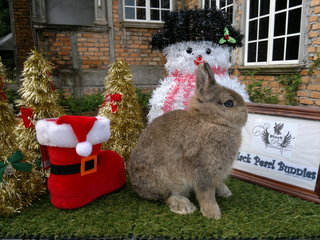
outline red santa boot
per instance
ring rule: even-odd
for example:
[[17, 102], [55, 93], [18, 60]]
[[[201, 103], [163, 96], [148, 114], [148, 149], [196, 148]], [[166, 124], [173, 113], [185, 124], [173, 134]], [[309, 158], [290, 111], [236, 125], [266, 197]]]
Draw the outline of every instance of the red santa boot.
[[48, 188], [52, 204], [59, 208], [69, 209], [81, 207], [89, 203], [97, 198], [120, 188], [126, 183], [125, 172], [123, 159], [116, 152], [110, 151], [100, 151], [101, 143], [107, 141], [110, 136], [110, 122], [107, 118], [99, 117], [71, 116], [66, 115], [56, 119], [46, 119], [38, 121], [36, 125], [36, 129], [37, 139], [40, 144], [47, 146], [49, 156], [51, 164], [51, 172], [48, 181]]

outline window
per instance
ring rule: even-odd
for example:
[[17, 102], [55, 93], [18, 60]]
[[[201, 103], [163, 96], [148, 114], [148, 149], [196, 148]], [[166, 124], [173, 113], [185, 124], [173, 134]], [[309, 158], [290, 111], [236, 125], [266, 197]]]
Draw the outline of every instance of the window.
[[44, 24], [55, 24], [63, 26], [64, 25], [89, 26], [100, 25], [107, 25], [107, 17], [106, 12], [107, 0], [96, 0], [92, 1], [84, 0], [70, 0], [66, 1], [56, 0], [32, 0], [32, 19], [33, 23]]
[[246, 45], [245, 64], [250, 65], [283, 64], [294, 64], [298, 63], [301, 25], [302, 0], [247, 0], [246, 40]]
[[94, 5], [94, 1], [80, 0], [70, 0], [66, 1], [54, 0], [46, 0], [47, 14], [47, 23], [52, 24], [80, 25], [93, 25], [95, 18]]
[[158, 22], [162, 22], [165, 13], [170, 11], [171, 9], [172, 11], [172, 0], [123, 0], [124, 2], [123, 7], [124, 5], [124, 19], [128, 21], [139, 21]]
[[214, 6], [216, 6], [216, 8], [220, 9], [226, 12], [228, 17], [228, 19], [232, 24], [233, 20], [233, 0], [203, 0], [203, 5], [205, 9], [210, 8], [211, 8]]

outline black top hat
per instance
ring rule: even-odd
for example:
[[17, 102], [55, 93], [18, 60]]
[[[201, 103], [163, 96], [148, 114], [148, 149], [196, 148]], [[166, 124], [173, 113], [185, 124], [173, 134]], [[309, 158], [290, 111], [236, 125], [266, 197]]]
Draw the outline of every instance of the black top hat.
[[181, 10], [169, 12], [165, 15], [164, 20], [165, 21], [163, 29], [158, 33], [154, 34], [151, 41], [152, 48], [161, 50], [171, 44], [184, 41], [211, 41], [214, 43], [228, 46], [233, 48], [242, 46], [243, 35], [237, 30], [233, 28], [231, 24], [227, 19], [226, 13], [220, 10], [214, 9], [203, 9]]

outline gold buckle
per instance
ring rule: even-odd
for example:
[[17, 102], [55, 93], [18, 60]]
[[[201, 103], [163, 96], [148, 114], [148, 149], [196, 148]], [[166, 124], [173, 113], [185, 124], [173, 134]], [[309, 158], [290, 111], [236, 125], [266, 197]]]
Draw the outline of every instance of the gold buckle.
[[[80, 170], [81, 176], [87, 175], [90, 174], [97, 172], [97, 163], [98, 163], [97, 159], [97, 155], [92, 155], [81, 159], [81, 166]], [[94, 164], [93, 168], [92, 168], [88, 170], [85, 169], [86, 165], [87, 162], [92, 161], [92, 159]]]

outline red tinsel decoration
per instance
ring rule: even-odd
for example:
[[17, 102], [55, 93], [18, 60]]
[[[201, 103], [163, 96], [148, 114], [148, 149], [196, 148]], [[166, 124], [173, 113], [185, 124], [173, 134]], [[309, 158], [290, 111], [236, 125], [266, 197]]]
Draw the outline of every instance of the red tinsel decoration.
[[122, 101], [122, 94], [117, 94], [118, 93], [114, 94], [110, 94], [106, 95], [104, 103], [102, 104], [101, 108], [105, 106], [107, 102], [110, 102], [111, 110], [113, 113], [117, 112], [119, 106], [116, 104], [114, 103], [118, 102], [118, 103]]
[[21, 107], [20, 110], [20, 114], [21, 112], [20, 118], [22, 118], [25, 128], [29, 128], [34, 126], [30, 119], [33, 115], [33, 110], [30, 108]]

